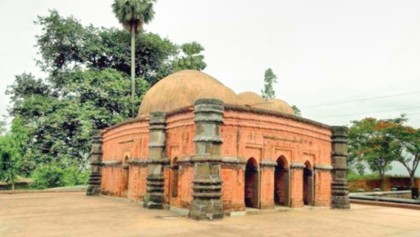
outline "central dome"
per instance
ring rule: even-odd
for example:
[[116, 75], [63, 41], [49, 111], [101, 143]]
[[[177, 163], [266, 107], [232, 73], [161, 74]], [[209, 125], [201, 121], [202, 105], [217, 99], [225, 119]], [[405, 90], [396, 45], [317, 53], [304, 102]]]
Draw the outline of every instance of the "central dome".
[[162, 79], [151, 88], [148, 91], [145, 95], [139, 109], [138, 117], [142, 116], [146, 116], [151, 112], [169, 112], [179, 108], [190, 106], [198, 99], [205, 98], [210, 98], [219, 99], [228, 104], [238, 104], [236, 93], [214, 78], [202, 72], [193, 70], [183, 70], [170, 75]]

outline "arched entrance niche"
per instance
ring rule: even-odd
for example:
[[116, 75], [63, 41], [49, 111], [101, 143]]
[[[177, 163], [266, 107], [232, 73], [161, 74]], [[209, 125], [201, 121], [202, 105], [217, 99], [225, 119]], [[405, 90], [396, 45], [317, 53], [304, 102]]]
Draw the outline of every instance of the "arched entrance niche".
[[179, 173], [179, 168], [178, 159], [176, 158], [174, 158], [172, 164], [172, 175], [171, 196], [172, 198], [176, 198], [178, 197], [178, 193]]
[[246, 164], [245, 175], [245, 185], [244, 196], [245, 206], [248, 207], [254, 208], [258, 208], [258, 191], [259, 187], [258, 182], [259, 184], [258, 171], [258, 166], [256, 160], [253, 158], [248, 159], [248, 160]]
[[306, 161], [305, 163], [305, 167], [303, 170], [303, 199], [304, 205], [313, 205], [314, 191], [314, 179], [313, 170], [311, 165], [309, 161]]
[[274, 200], [276, 205], [289, 206], [289, 179], [288, 164], [286, 159], [284, 156], [280, 156], [277, 160], [277, 165], [275, 168], [274, 179]]

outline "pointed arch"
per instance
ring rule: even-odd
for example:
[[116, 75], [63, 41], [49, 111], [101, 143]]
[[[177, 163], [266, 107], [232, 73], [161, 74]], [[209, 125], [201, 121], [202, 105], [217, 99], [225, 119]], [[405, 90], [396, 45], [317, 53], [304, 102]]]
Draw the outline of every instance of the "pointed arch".
[[275, 168], [274, 177], [274, 200], [275, 204], [285, 206], [289, 206], [289, 177], [288, 164], [287, 159], [283, 156], [278, 157], [278, 158], [276, 162], [277, 164]]
[[311, 163], [308, 160], [304, 163], [305, 167], [303, 170], [303, 199], [304, 205], [313, 205], [314, 193], [314, 182], [313, 167]]
[[254, 208], [258, 208], [259, 200], [258, 194], [259, 190], [259, 181], [258, 168], [258, 164], [254, 157], [250, 157], [252, 158], [249, 158], [246, 164], [245, 171], [245, 181], [244, 198], [245, 206], [248, 207]]

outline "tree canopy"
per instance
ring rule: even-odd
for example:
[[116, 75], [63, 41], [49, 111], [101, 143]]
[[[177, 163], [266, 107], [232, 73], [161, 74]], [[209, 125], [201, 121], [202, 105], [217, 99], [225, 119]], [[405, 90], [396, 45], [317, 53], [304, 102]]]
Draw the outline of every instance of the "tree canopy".
[[153, 5], [157, 0], [115, 0], [112, 6], [113, 11], [120, 23], [130, 32], [133, 30], [137, 33], [141, 31], [144, 23], [149, 23], [153, 18], [155, 13], [153, 9]]
[[265, 89], [261, 90], [262, 97], [267, 100], [270, 99], [274, 99], [275, 97], [275, 92], [273, 86], [277, 81], [277, 77], [274, 73], [271, 68], [269, 68], [265, 71], [264, 76], [264, 88]]
[[408, 120], [403, 116], [392, 119], [384, 119], [366, 118], [359, 121], [353, 121], [349, 131], [349, 166], [357, 169], [363, 172], [364, 168], [363, 164], [367, 164], [370, 171], [378, 172], [383, 180], [385, 173], [392, 168], [390, 162], [397, 161], [405, 166], [411, 178], [412, 186], [415, 172], [420, 161], [420, 134], [419, 129], [415, 129], [403, 124]]
[[[19, 144], [24, 144], [25, 152], [18, 156], [13, 153], [12, 158], [18, 157], [20, 161], [16, 172], [25, 176], [49, 177], [50, 172], [58, 172], [69, 167], [76, 173], [87, 169], [91, 142], [91, 134], [95, 130], [104, 128], [129, 118], [131, 109], [130, 102], [130, 33], [123, 30], [84, 26], [73, 17], [63, 17], [56, 11], [50, 11], [49, 15], [39, 17], [35, 23], [41, 27], [41, 32], [37, 37], [37, 45], [41, 57], [36, 61], [46, 76], [38, 79], [32, 73], [24, 73], [17, 75], [14, 84], [9, 86], [6, 93], [11, 97], [11, 104], [9, 110], [10, 116], [15, 117], [13, 121], [24, 129], [26, 135], [18, 137]], [[136, 92], [135, 102], [137, 107], [148, 88], [175, 70], [175, 60], [181, 57], [179, 47], [169, 40], [152, 33], [144, 33], [136, 43]], [[0, 149], [5, 152], [9, 139], [5, 134], [0, 145]], [[56, 168], [49, 168], [44, 165], [52, 165]], [[17, 134], [12, 128], [10, 134]], [[40, 186], [46, 186], [41, 182]]]
[[207, 65], [204, 61], [204, 57], [201, 53], [204, 49], [200, 44], [196, 42], [191, 42], [193, 43], [186, 43], [182, 45], [181, 46], [181, 53], [180, 57], [175, 60], [174, 65], [174, 70], [177, 71], [188, 69], [193, 70], [198, 70], [200, 71], [205, 69]]

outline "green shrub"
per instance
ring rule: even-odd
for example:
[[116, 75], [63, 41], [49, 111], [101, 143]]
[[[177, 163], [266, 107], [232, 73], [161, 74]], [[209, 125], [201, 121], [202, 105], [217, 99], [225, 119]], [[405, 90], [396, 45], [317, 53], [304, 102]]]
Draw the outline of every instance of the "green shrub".
[[40, 189], [63, 186], [64, 184], [62, 181], [63, 173], [64, 175], [64, 170], [60, 167], [54, 164], [51, 164], [47, 165], [42, 165], [38, 167], [33, 171], [32, 175], [33, 181], [34, 179], [33, 185], [35, 188]]
[[87, 182], [89, 178], [90, 172], [86, 171], [80, 171], [79, 167], [71, 166], [64, 169], [64, 173], [62, 179], [64, 186], [69, 186], [82, 185], [87, 184]]
[[351, 172], [349, 173], [348, 174], [347, 178], [349, 181], [358, 180], [369, 180], [380, 179], [380, 178], [379, 174], [375, 173], [367, 174], [362, 175]]
[[56, 187], [67, 186], [73, 186], [77, 185], [86, 184], [88, 180], [89, 176], [89, 171], [81, 171], [77, 166], [71, 166], [63, 168], [55, 164], [49, 164], [47, 165], [42, 165], [35, 169], [32, 175], [33, 181], [34, 179], [33, 186], [35, 188], [40, 189]]

